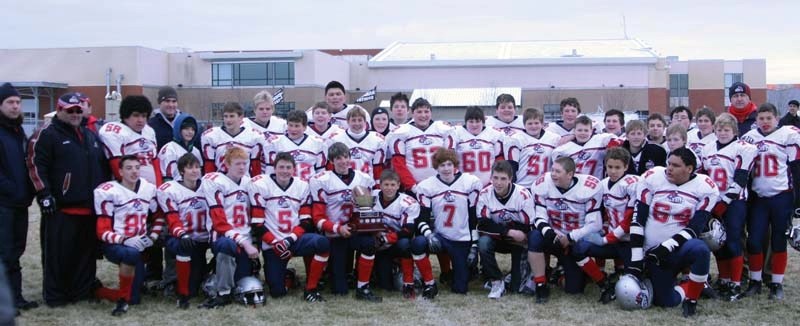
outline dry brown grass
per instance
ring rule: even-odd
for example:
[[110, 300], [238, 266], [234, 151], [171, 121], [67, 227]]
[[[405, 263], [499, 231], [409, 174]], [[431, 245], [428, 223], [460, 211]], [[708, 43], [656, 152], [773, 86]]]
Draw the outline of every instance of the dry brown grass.
[[[406, 301], [396, 292], [376, 291], [385, 298], [382, 304], [368, 304], [349, 297], [334, 297], [326, 294], [327, 303], [309, 304], [301, 299], [301, 291], [292, 291], [288, 297], [276, 300], [268, 299], [266, 306], [254, 309], [236, 305], [213, 311], [194, 309], [184, 311], [176, 309], [173, 301], [161, 298], [144, 297], [142, 305], [132, 306], [128, 314], [121, 318], [110, 317], [113, 303], [82, 303], [62, 308], [41, 307], [24, 313], [17, 321], [22, 325], [105, 325], [109, 324], [130, 325], [244, 325], [267, 324], [290, 325], [327, 324], [342, 325], [490, 325], [525, 324], [574, 325], [578, 324], [601, 325], [674, 325], [687, 322], [681, 315], [680, 308], [652, 308], [646, 311], [628, 312], [620, 310], [615, 304], [603, 305], [596, 302], [599, 295], [596, 287], [590, 285], [584, 295], [570, 296], [555, 288], [549, 304], [535, 305], [531, 298], [515, 295], [506, 296], [497, 301], [486, 299], [487, 291], [476, 281], [471, 283], [471, 292], [467, 295], [454, 295], [444, 289], [435, 301]], [[797, 300], [800, 296], [797, 286], [800, 273], [800, 256], [791, 248], [785, 288], [787, 299], [781, 302], [773, 302], [766, 299], [766, 295], [736, 303], [705, 300], [700, 301], [698, 316], [688, 323], [710, 325], [795, 325], [800, 323], [800, 305]], [[23, 258], [24, 290], [28, 299], [41, 301], [41, 272], [38, 236], [39, 217], [38, 209], [32, 207], [27, 252]], [[109, 285], [116, 285], [116, 266], [104, 261], [98, 265], [98, 277]], [[303, 271], [301, 259], [291, 261], [299, 272]], [[508, 262], [503, 256], [500, 266], [507, 266]], [[200, 299], [194, 299], [193, 304], [198, 304]]]

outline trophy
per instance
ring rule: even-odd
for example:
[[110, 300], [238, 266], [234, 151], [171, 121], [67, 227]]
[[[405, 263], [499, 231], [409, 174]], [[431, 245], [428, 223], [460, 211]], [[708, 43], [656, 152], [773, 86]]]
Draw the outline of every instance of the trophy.
[[352, 230], [358, 233], [374, 233], [384, 231], [384, 225], [381, 213], [374, 211], [374, 198], [371, 193], [370, 189], [360, 186], [356, 186], [353, 190], [353, 196], [357, 209], [352, 214], [349, 221]]

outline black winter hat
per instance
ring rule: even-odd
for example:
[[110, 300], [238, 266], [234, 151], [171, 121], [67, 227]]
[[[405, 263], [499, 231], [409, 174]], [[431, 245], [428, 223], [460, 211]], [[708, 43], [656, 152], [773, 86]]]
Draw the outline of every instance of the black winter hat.
[[172, 87], [168, 86], [164, 86], [159, 89], [157, 97], [157, 101], [159, 104], [165, 100], [171, 98], [177, 100], [178, 98], [176, 90]]
[[4, 102], [5, 100], [6, 99], [10, 97], [15, 96], [19, 97], [20, 95], [19, 93], [10, 83], [6, 82], [0, 86], [0, 103]]

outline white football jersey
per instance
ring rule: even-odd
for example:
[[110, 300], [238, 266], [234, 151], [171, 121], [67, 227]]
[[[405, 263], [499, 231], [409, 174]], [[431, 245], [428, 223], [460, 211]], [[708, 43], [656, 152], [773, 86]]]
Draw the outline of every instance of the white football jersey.
[[[221, 172], [212, 172], [203, 176], [202, 183], [198, 190], [198, 194], [205, 197], [209, 206], [209, 219], [206, 224], [212, 236], [212, 241], [224, 236], [232, 239], [237, 243], [242, 243], [250, 240], [250, 223], [264, 223], [263, 218], [251, 218], [249, 200], [250, 177], [244, 175], [238, 184]], [[214, 219], [214, 210], [223, 210], [225, 219]]]
[[600, 209], [602, 198], [602, 188], [600, 184], [600, 180], [590, 175], [582, 174], [575, 174], [576, 181], [572, 187], [562, 193], [556, 186], [551, 177], [549, 171], [539, 178], [533, 188], [535, 201], [537, 218], [546, 218], [553, 229], [564, 234], [569, 233], [571, 238], [576, 241], [592, 233], [598, 233], [602, 228]]
[[[734, 174], [737, 169], [741, 169], [751, 171], [753, 167], [757, 153], [757, 148], [753, 145], [740, 140], [735, 140], [730, 143], [721, 147], [716, 141], [703, 147], [702, 158], [702, 170], [716, 183], [720, 196], [724, 196], [727, 190], [734, 182]], [[740, 199], [746, 199], [748, 192], [743, 188], [740, 194]]]
[[750, 131], [744, 135], [743, 140], [756, 146], [758, 153], [755, 159], [753, 178], [751, 189], [761, 197], [771, 197], [789, 189], [791, 180], [788, 175], [787, 163], [800, 159], [800, 129], [793, 126], [783, 126], [768, 135], [763, 135], [759, 129], [755, 129]]
[[520, 115], [516, 115], [512, 121], [508, 123], [504, 122], [495, 116], [491, 116], [486, 118], [485, 125], [490, 128], [493, 128], [503, 133], [507, 136], [510, 136], [518, 132], [524, 133], [525, 131], [523, 121], [523, 117]]
[[160, 233], [163, 229], [164, 221], [160, 218], [151, 225], [148, 225], [147, 221], [150, 214], [156, 213], [158, 206], [156, 198], [156, 190], [155, 186], [142, 178], [140, 178], [136, 191], [132, 191], [116, 181], [105, 182], [97, 187], [94, 191], [94, 209], [98, 218], [111, 218], [113, 231], [105, 231], [100, 238], [103, 242], [113, 244], [121, 244], [123, 240], [129, 237], [144, 235], [148, 233], [148, 227], [152, 228], [150, 232]]
[[[343, 130], [348, 128], [347, 119], [347, 113], [356, 107], [354, 105], [348, 104], [345, 108], [336, 113], [331, 114], [331, 122], [338, 127]], [[306, 110], [307, 117], [309, 122], [313, 121], [313, 107]], [[366, 109], [362, 109], [366, 116], [365, 120], [367, 123], [366, 129], [370, 128], [369, 122], [371, 121], [369, 113]]]
[[436, 175], [437, 173], [433, 166], [432, 158], [437, 149], [441, 147], [446, 147], [449, 143], [448, 139], [453, 129], [448, 125], [440, 121], [432, 121], [428, 128], [423, 130], [418, 127], [412, 122], [402, 125], [393, 132], [388, 135], [387, 140], [388, 149], [390, 158], [396, 155], [403, 156], [406, 162], [405, 167], [412, 175], [417, 182]]
[[[278, 239], [283, 239], [292, 235], [294, 228], [300, 225], [301, 219], [310, 219], [310, 209], [311, 201], [308, 183], [297, 178], [293, 178], [285, 189], [277, 184], [271, 175], [260, 175], [252, 178], [249, 196], [254, 216], [263, 215], [266, 228]], [[272, 248], [268, 243], [262, 243], [262, 248], [267, 249]]]
[[205, 196], [185, 186], [177, 181], [170, 181], [161, 185], [158, 189], [156, 194], [160, 208], [167, 218], [169, 234], [175, 237], [180, 237], [184, 234], [189, 234], [196, 242], [208, 242], [209, 238], [208, 227], [206, 224], [208, 221], [208, 205]]
[[399, 192], [393, 201], [384, 206], [380, 199], [380, 190], [374, 190], [373, 195], [375, 202], [373, 209], [382, 214], [384, 224], [388, 230], [399, 231], [407, 224], [414, 224], [419, 215], [420, 207], [418, 201], [412, 197]]
[[560, 136], [547, 130], [543, 129], [538, 138], [530, 135], [526, 132], [516, 133], [513, 136], [517, 142], [518, 153], [516, 154], [512, 151], [511, 156], [517, 158], [519, 166], [516, 183], [526, 188], [531, 189], [535, 181], [543, 174], [549, 171], [551, 162], [552, 152], [557, 146]]
[[490, 184], [482, 189], [479, 194], [476, 209], [478, 219], [490, 219], [496, 223], [506, 225], [516, 224], [527, 225], [532, 225], [535, 217], [535, 207], [533, 201], [533, 195], [526, 188], [516, 184], [512, 184], [511, 195], [505, 204], [498, 200], [495, 193], [494, 187]]
[[[207, 130], [202, 134], [201, 139], [202, 155], [206, 161], [213, 161], [217, 171], [224, 173], [228, 170], [224, 166], [225, 153], [229, 147], [238, 147], [246, 151], [250, 156], [250, 160], [261, 160], [262, 168], [264, 165], [262, 152], [266, 145], [266, 141], [263, 135], [249, 128], [242, 126], [239, 133], [234, 137], [221, 127], [215, 127]], [[248, 161], [248, 167], [247, 174], [249, 175], [250, 171]]]
[[701, 210], [710, 212], [717, 203], [719, 195], [716, 185], [711, 178], [702, 174], [697, 174], [687, 182], [679, 186], [671, 183], [667, 180], [665, 167], [656, 167], [645, 172], [637, 186], [637, 199], [650, 207], [648, 220], [644, 228], [645, 244], [643, 250], [648, 250], [660, 244], [687, 227], [695, 212]]
[[374, 171], [374, 166], [382, 166], [386, 160], [386, 143], [383, 135], [372, 131], [367, 131], [366, 135], [359, 139], [354, 138], [349, 132], [345, 131], [344, 133], [338, 135], [333, 138], [333, 143], [337, 142], [341, 142], [347, 146], [350, 150], [351, 168], [366, 173], [367, 175], [379, 178], [379, 176], [375, 176]]
[[467, 173], [460, 173], [451, 184], [447, 184], [440, 180], [437, 174], [418, 183], [417, 194], [421, 207], [430, 208], [435, 232], [452, 241], [471, 241], [471, 231], [469, 223], [469, 208], [476, 205], [479, 192], [482, 188], [482, 182], [476, 177]]
[[334, 142], [334, 138], [341, 134], [345, 133], [345, 129], [342, 128], [335, 124], [331, 123], [324, 131], [318, 131], [310, 125], [306, 128], [305, 133], [310, 136], [315, 137], [321, 140], [324, 144], [326, 149], [330, 147]]
[[[611, 186], [610, 178], [606, 178], [601, 181], [603, 205], [606, 215], [604, 220], [608, 223], [605, 233], [613, 233], [616, 238], [622, 241], [629, 241], [630, 237], [629, 233], [622, 229], [622, 225], [626, 218], [626, 211], [635, 207], [637, 185], [638, 185], [640, 177], [636, 175], [624, 175]], [[631, 221], [627, 221], [628, 227]]]
[[295, 176], [304, 181], [308, 181], [310, 177], [324, 169], [327, 163], [326, 154], [327, 156], [327, 150], [324, 144], [319, 138], [306, 135], [297, 143], [288, 138], [285, 134], [271, 140], [267, 147], [266, 157], [265, 159], [269, 164], [269, 168], [263, 173], [268, 175], [274, 173], [274, 160], [276, 155], [281, 152], [286, 152], [291, 153], [296, 163]]
[[576, 167], [575, 173], [592, 175], [599, 180], [605, 177], [604, 160], [607, 148], [622, 144], [613, 134], [604, 133], [593, 135], [585, 144], [581, 145], [574, 141], [568, 142], [554, 149], [552, 153], [552, 161], [560, 157], [570, 157], [575, 161]]
[[483, 185], [489, 184], [491, 180], [491, 168], [495, 161], [503, 159], [508, 155], [502, 150], [507, 147], [505, 144], [510, 144], [513, 138], [506, 136], [501, 132], [492, 128], [485, 127], [478, 135], [473, 135], [463, 126], [459, 126], [452, 129], [449, 147], [455, 149], [460, 162], [459, 167], [459, 171], [472, 174], [480, 179]]
[[273, 115], [265, 127], [255, 122], [255, 118], [243, 118], [243, 125], [247, 128], [249, 128], [263, 135], [268, 139], [272, 137], [282, 135], [286, 133], [287, 126], [287, 122], [283, 119]]
[[[160, 172], [164, 178], [179, 181], [183, 179], [179, 172], [177, 162], [182, 156], [188, 153], [186, 149], [178, 143], [171, 141], [162, 147], [158, 155], [158, 159], [160, 167]], [[203, 160], [200, 151], [196, 147], [192, 146], [192, 154], [199, 160], [201, 167]]]
[[[315, 175], [309, 180], [312, 202], [316, 204], [320, 203], [325, 205], [325, 213], [326, 219], [332, 223], [342, 225], [348, 223], [351, 216], [355, 208], [354, 198], [352, 189], [357, 186], [361, 186], [371, 190], [376, 183], [371, 176], [359, 171], [351, 170], [354, 174], [348, 185], [332, 171], [324, 171]], [[338, 237], [340, 235], [326, 232], [326, 235], [330, 237]], [[322, 230], [321, 225], [317, 224], [318, 229]]]
[[125, 155], [134, 155], [138, 157], [141, 165], [140, 170], [140, 176], [144, 179], [153, 184], [157, 184], [157, 179], [156, 174], [160, 175], [160, 167], [155, 164], [158, 154], [155, 132], [153, 128], [146, 124], [140, 134], [121, 122], [117, 121], [107, 123], [100, 128], [99, 133], [99, 138], [104, 146], [106, 157], [109, 159], [119, 158]]
[[546, 129], [546, 130], [551, 132], [561, 137], [572, 134], [573, 132], [574, 127], [569, 129], [563, 126], [563, 121], [559, 120], [557, 121], [551, 122], [547, 124]]
[[702, 158], [703, 148], [707, 145], [715, 144], [717, 140], [716, 136], [713, 132], [709, 134], [704, 137], [702, 137], [699, 129], [694, 129], [687, 132], [687, 140], [686, 147], [694, 152], [698, 158]]

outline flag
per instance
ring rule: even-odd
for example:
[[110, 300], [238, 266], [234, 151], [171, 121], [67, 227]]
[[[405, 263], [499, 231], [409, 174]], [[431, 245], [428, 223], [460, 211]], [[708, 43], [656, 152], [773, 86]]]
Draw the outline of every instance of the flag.
[[273, 105], [275, 105], [279, 104], [283, 101], [284, 97], [283, 92], [284, 92], [284, 88], [280, 88], [273, 96]]
[[362, 96], [355, 100], [355, 103], [361, 103], [369, 101], [375, 100], [375, 98], [377, 86], [374, 87], [374, 88], [364, 93]]

